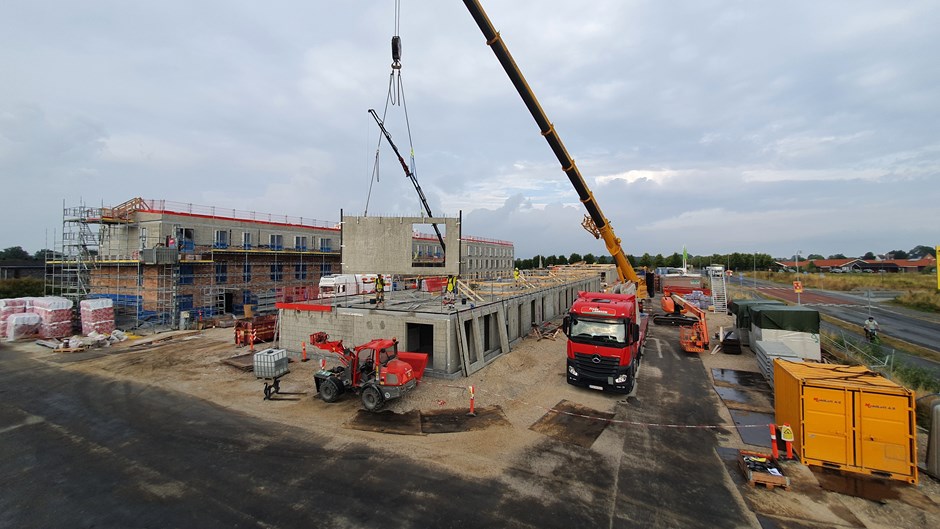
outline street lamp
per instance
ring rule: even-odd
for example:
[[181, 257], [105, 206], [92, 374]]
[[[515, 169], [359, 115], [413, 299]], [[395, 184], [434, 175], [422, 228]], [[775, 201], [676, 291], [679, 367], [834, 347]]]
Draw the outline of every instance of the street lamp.
[[798, 250], [797, 254], [796, 255], [796, 266], [797, 270], [796, 270], [798, 275], [800, 274], [799, 259], [802, 250]]
[[754, 255], [754, 263], [753, 280], [754, 286], [756, 289], [757, 284], [756, 273], [756, 262], [757, 252], [755, 252]]

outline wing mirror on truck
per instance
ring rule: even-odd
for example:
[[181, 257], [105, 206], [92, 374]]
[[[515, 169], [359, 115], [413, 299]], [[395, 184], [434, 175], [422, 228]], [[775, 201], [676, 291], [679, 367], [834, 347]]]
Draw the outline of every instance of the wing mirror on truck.
[[562, 331], [567, 337], [569, 334], [570, 327], [571, 321], [570, 316], [566, 316], [563, 318], [562, 325]]

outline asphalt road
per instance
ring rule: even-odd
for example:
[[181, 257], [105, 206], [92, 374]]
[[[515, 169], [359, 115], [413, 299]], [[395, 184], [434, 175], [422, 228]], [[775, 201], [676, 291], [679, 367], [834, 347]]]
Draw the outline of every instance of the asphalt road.
[[622, 439], [622, 452], [612, 457], [546, 437], [498, 480], [473, 480], [422, 464], [405, 454], [386, 453], [380, 445], [330, 444], [330, 437], [266, 421], [181, 394], [149, 386], [78, 373], [32, 358], [29, 354], [0, 347], [0, 527], [34, 528], [61, 527], [266, 527], [412, 527], [416, 528], [559, 527], [733, 527], [750, 525], [715, 451], [717, 440], [715, 431], [650, 426], [646, 424], [718, 424], [717, 403], [699, 358], [675, 351], [672, 339], [653, 339], [635, 397], [610, 396], [618, 422], [607, 427]]
[[[861, 326], [870, 314], [879, 324], [882, 334], [940, 353], [940, 320], [937, 316], [887, 304], [888, 298], [880, 298], [875, 294], [871, 297], [847, 293], [809, 289], [799, 295], [799, 303], [817, 309], [821, 313], [858, 327], [858, 331], [851, 334], [861, 340], [863, 336]], [[783, 299], [789, 303], [796, 304], [798, 299], [792, 288], [766, 281], [757, 281], [757, 291], [766, 296]], [[931, 370], [940, 378], [940, 363], [901, 351], [895, 351], [896, 357], [901, 361]], [[744, 286], [754, 285], [753, 280], [745, 279]], [[840, 328], [830, 327], [833, 332], [847, 332]]]

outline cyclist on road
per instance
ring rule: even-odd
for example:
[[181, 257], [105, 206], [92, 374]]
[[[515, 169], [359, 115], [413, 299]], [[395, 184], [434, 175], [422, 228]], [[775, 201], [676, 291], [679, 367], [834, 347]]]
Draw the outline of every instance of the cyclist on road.
[[866, 338], [870, 341], [877, 336], [877, 333], [880, 329], [878, 322], [870, 315], [867, 320], [864, 322], [863, 327], [865, 332]]

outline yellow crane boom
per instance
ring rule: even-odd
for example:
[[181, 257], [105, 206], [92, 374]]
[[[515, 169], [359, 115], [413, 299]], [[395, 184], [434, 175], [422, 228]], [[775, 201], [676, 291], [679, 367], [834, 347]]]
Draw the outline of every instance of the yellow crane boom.
[[575, 163], [568, 153], [557, 132], [545, 113], [504, 43], [480, 4], [478, 0], [464, 0], [465, 5], [481, 30], [487, 42], [506, 72], [539, 127], [542, 134], [552, 149], [586, 209], [589, 217], [585, 219], [584, 227], [597, 238], [603, 238], [608, 251], [615, 261], [619, 277], [622, 282], [631, 281], [637, 285], [637, 296], [646, 296], [645, 278], [640, 278], [629, 262], [621, 247], [621, 239], [616, 236], [608, 220], [601, 211], [593, 194], [589, 189]]

